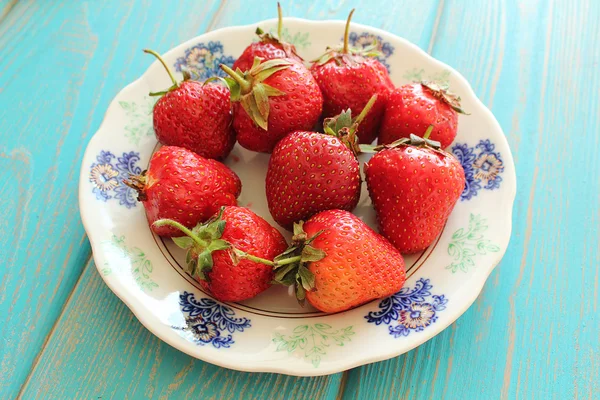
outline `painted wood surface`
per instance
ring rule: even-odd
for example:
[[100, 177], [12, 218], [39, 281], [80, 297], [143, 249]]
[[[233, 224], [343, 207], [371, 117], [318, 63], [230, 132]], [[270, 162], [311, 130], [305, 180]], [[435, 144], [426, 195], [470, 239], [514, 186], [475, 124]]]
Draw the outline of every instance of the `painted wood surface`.
[[192, 358], [162, 342], [142, 326], [128, 309], [105, 285], [91, 261], [77, 285], [23, 391], [23, 398], [58, 399], [75, 398], [79, 399], [112, 398], [212, 398], [216, 399], [237, 398], [243, 393], [244, 398], [259, 399], [275, 399], [284, 394], [290, 398], [304, 397], [314, 399], [334, 398], [340, 386], [342, 374], [316, 378], [297, 378], [274, 374], [258, 374], [242, 373], [217, 367]]
[[148, 45], [162, 52], [190, 37], [218, 27], [250, 23], [273, 16], [273, 11], [258, 1], [198, 2], [123, 1], [45, 2], [0, 0], [0, 199], [4, 211], [0, 229], [0, 281], [0, 398], [100, 398], [374, 398], [600, 398], [600, 321], [598, 315], [600, 163], [599, 157], [600, 73], [600, 7], [595, 1], [488, 1], [464, 2], [457, 0], [362, 2], [329, 1], [283, 2], [287, 15], [317, 19], [344, 18], [351, 7], [357, 6], [356, 22], [377, 26], [407, 38], [460, 71], [470, 81], [479, 97], [491, 108], [508, 136], [517, 166], [518, 190], [510, 248], [475, 304], [456, 323], [428, 343], [401, 357], [323, 378], [296, 378], [270, 374], [246, 374], [218, 368], [191, 358], [162, 343], [143, 328], [98, 277], [77, 212], [76, 181], [83, 149], [100, 123], [110, 100], [121, 88], [141, 74], [151, 61], [138, 50]]
[[394, 396], [399, 397], [469, 399], [511, 398], [600, 398], [600, 320], [598, 316], [598, 284], [600, 260], [599, 172], [600, 168], [598, 124], [600, 112], [600, 31], [594, 22], [600, 18], [599, 4], [593, 1], [521, 2], [494, 1], [470, 2], [446, 0], [431, 53], [435, 57], [453, 66], [465, 76], [484, 103], [490, 107], [505, 130], [516, 162], [518, 189], [513, 219], [513, 236], [504, 259], [493, 273], [475, 304], [450, 328], [413, 352], [388, 362], [351, 371], [345, 391], [349, 398]]

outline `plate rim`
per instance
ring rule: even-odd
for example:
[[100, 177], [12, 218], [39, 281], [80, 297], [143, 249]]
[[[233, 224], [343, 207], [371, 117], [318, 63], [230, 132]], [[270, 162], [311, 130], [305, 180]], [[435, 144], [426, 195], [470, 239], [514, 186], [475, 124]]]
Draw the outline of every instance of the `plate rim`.
[[[459, 71], [435, 58], [419, 47], [408, 40], [395, 34], [376, 27], [352, 22], [351, 29], [367, 31], [376, 35], [389, 36], [416, 52], [436, 66], [450, 71], [454, 79], [459, 81], [491, 124], [494, 131], [499, 132], [498, 138], [504, 141], [508, 152], [503, 153], [504, 163], [512, 166], [507, 177], [503, 182], [508, 195], [507, 202], [510, 206], [504, 224], [497, 226], [500, 250], [496, 253], [494, 258], [486, 262], [487, 270], [472, 282], [472, 289], [457, 308], [452, 308], [451, 315], [445, 315], [444, 321], [439, 322], [420, 333], [419, 338], [407, 346], [391, 346], [385, 355], [368, 356], [368, 352], [359, 357], [350, 357], [342, 359], [331, 365], [327, 364], [312, 370], [298, 368], [294, 369], [295, 363], [281, 363], [279, 359], [265, 363], [238, 363], [230, 362], [231, 358], [217, 356], [211, 352], [200, 354], [190, 354], [176, 334], [165, 334], [166, 330], [154, 326], [160, 324], [155, 315], [148, 314], [146, 310], [141, 309], [135, 304], [138, 300], [130, 295], [128, 291], [120, 289], [116, 282], [101, 273], [99, 260], [101, 243], [94, 239], [91, 218], [86, 221], [84, 196], [88, 174], [86, 162], [92, 150], [91, 143], [105, 127], [108, 116], [118, 100], [120, 94], [139, 84], [158, 61], [153, 61], [139, 77], [119, 90], [108, 105], [102, 121], [89, 140], [81, 162], [78, 199], [81, 219], [91, 246], [94, 263], [103, 281], [116, 296], [127, 306], [142, 325], [162, 341], [190, 356], [223, 368], [247, 372], [277, 373], [293, 376], [320, 376], [333, 374], [364, 365], [397, 357], [425, 343], [440, 333], [457, 320], [468, 310], [480, 294], [491, 273], [501, 261], [508, 248], [512, 232], [512, 219], [517, 187], [516, 167], [505, 133], [490, 109], [480, 100], [467, 80]], [[245, 25], [234, 25], [205, 32], [176, 45], [163, 54], [166, 58], [180, 48], [193, 45], [203, 40], [205, 35], [228, 32], [233, 34], [237, 31], [274, 23], [277, 19], [272, 18]], [[340, 20], [310, 20], [302, 18], [285, 17], [284, 22], [293, 22], [304, 25], [345, 25], [346, 21]]]

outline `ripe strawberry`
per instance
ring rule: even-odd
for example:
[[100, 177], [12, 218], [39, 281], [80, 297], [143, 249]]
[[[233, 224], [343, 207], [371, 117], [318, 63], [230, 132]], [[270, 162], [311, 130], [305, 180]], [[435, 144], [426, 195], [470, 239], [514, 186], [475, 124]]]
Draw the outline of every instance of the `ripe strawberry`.
[[431, 125], [435, 128], [431, 134], [431, 139], [440, 142], [442, 148], [448, 147], [453, 141], [457, 133], [458, 117], [457, 113], [467, 114], [460, 107], [460, 97], [456, 96], [437, 83], [424, 81], [423, 82], [406, 85], [396, 89], [389, 97], [386, 109], [380, 129], [380, 134], [378, 144], [389, 144], [401, 138], [408, 138], [412, 132], [419, 136], [426, 131], [427, 127]]
[[220, 84], [210, 83], [202, 83], [190, 80], [190, 73], [184, 72], [184, 81], [178, 83], [163, 59], [155, 52], [151, 50], [143, 50], [158, 58], [167, 71], [173, 83], [171, 87], [165, 91], [156, 93], [150, 93], [151, 96], [162, 96], [155, 105], [153, 111], [153, 123], [156, 136], [159, 142], [166, 145], [183, 147], [207, 158], [222, 159], [229, 154], [235, 143], [235, 134], [232, 127], [232, 114], [229, 89]]
[[277, 37], [265, 32], [260, 28], [255, 29], [260, 41], [253, 43], [247, 47], [238, 59], [233, 63], [233, 70], [248, 71], [252, 66], [256, 56], [264, 60], [288, 58], [300, 62], [304, 60], [297, 54], [295, 46], [282, 40], [282, 33], [283, 23], [281, 6], [277, 2], [278, 16], [278, 20]]
[[369, 114], [362, 124], [357, 134], [361, 143], [372, 143], [377, 136], [389, 92], [394, 89], [386, 67], [374, 57], [379, 54], [375, 50], [376, 44], [364, 49], [349, 48], [348, 41], [350, 22], [354, 10], [352, 10], [347, 21], [343, 47], [338, 49], [328, 49], [325, 54], [313, 62], [311, 71], [320, 88], [323, 95], [323, 113], [325, 117], [331, 117], [338, 114], [349, 107], [355, 114], [361, 111], [373, 95], [377, 95], [378, 97]]
[[295, 285], [297, 297], [301, 302], [305, 297], [317, 309], [330, 313], [343, 311], [376, 299], [392, 295], [401, 289], [405, 280], [405, 267], [402, 255], [383, 237], [374, 231], [358, 218], [349, 212], [340, 210], [328, 210], [317, 214], [304, 223], [295, 224], [293, 242], [291, 247], [275, 259], [275, 282], [287, 285]]
[[187, 272], [192, 276], [219, 301], [241, 301], [254, 297], [268, 288], [273, 277], [272, 259], [286, 249], [286, 242], [280, 232], [251, 210], [241, 207], [229, 206], [222, 208], [218, 215], [205, 224], [199, 224], [191, 230], [173, 220], [165, 219], [156, 221], [152, 226], [165, 227], [181, 230], [186, 236], [172, 239], [178, 246], [188, 250], [187, 259]]
[[234, 118], [233, 123], [239, 144], [250, 150], [261, 152], [270, 153], [278, 141], [289, 133], [298, 130], [311, 130], [319, 120], [322, 109], [322, 95], [313, 77], [303, 64], [287, 59], [277, 59], [261, 62], [259, 58], [255, 58], [253, 67], [248, 71], [242, 74], [222, 64], [221, 68], [231, 76], [226, 79], [230, 87], [234, 104]]
[[130, 176], [130, 180], [124, 183], [138, 191], [138, 200], [144, 204], [148, 221], [156, 234], [162, 236], [181, 236], [181, 231], [168, 226], [156, 227], [152, 224], [157, 220], [166, 218], [174, 220], [190, 228], [201, 222], [205, 221], [215, 214], [221, 206], [236, 205], [236, 200], [241, 191], [241, 183], [237, 175], [225, 165], [212, 159], [206, 159], [186, 149], [173, 146], [165, 146], [154, 153], [151, 159], [148, 170], [137, 176]]
[[415, 253], [426, 249], [442, 231], [447, 219], [465, 187], [465, 174], [460, 162], [452, 155], [439, 149], [439, 143], [426, 139], [433, 128], [429, 127], [425, 135], [425, 139], [413, 135], [408, 139], [403, 139], [391, 145], [378, 146], [381, 150], [363, 166], [371, 199], [376, 211], [381, 233], [402, 253]]
[[331, 209], [353, 210], [359, 201], [361, 184], [359, 164], [355, 154], [359, 151], [355, 132], [377, 99], [375, 95], [356, 119], [352, 119], [350, 109], [334, 118], [326, 119], [324, 126], [325, 134], [315, 132], [295, 131], [278, 142], [270, 159], [266, 179], [266, 193], [269, 209], [275, 221], [286, 229], [291, 230], [293, 223], [304, 220], [321, 211]]

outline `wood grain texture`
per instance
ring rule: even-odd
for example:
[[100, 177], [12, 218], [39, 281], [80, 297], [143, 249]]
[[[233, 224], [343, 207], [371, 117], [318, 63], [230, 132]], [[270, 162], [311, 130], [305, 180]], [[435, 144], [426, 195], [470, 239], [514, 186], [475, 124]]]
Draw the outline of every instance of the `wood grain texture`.
[[598, 307], [598, 278], [600, 261], [599, 228], [600, 159], [597, 154], [599, 147], [600, 31], [594, 21], [600, 20], [600, 8], [598, 2], [494, 1], [469, 2], [446, 0], [432, 51], [433, 56], [457, 68], [473, 85], [476, 93], [492, 110], [505, 130], [515, 158], [518, 178], [518, 190], [513, 219], [513, 234], [507, 254], [490, 278], [476, 303], [454, 324], [440, 335], [414, 351], [390, 361], [350, 371], [343, 398], [392, 398], [507, 399], [600, 398], [600, 351]]
[[[132, 50], [150, 42], [159, 47], [168, 48], [206, 27], [220, 3], [179, 2], [175, 5], [141, 2], [89, 2], [19, 1], [0, 23], [0, 181], [3, 209], [0, 233], [0, 252], [3, 267], [0, 274], [0, 398], [11, 398], [18, 392], [55, 321], [90, 255], [90, 249], [80, 221], [77, 198], [77, 185], [82, 154], [89, 139], [100, 123], [109, 102], [124, 85], [138, 76], [151, 60], [132, 56]], [[202, 17], [195, 19], [184, 18], [193, 3]], [[171, 20], [186, 20], [174, 29]]]
[[[458, 0], [378, 2], [307, 1], [281, 2], [287, 15], [317, 19], [344, 18], [351, 7], [359, 8], [354, 21], [377, 26], [405, 37], [465, 74], [480, 98], [491, 108], [507, 134], [517, 166], [518, 189], [510, 248], [475, 304], [450, 328], [410, 353], [388, 361], [321, 378], [294, 378], [271, 374], [245, 374], [215, 367], [182, 354], [153, 337], [103, 284], [89, 258], [89, 247], [77, 214], [76, 185], [82, 151], [104, 115], [108, 103], [121, 88], [140, 75], [152, 61], [136, 50], [149, 46], [161, 52], [208, 29], [253, 22], [274, 16], [274, 11], [257, 0], [217, 2], [182, 1], [38, 2], [20, 0], [0, 22], [0, 179], [0, 198], [7, 213], [0, 221], [0, 259], [9, 261], [0, 272], [0, 398], [13, 398], [20, 390], [23, 398], [346, 398], [484, 399], [497, 398], [600, 398], [600, 322], [598, 316], [600, 164], [599, 156], [600, 74], [600, 6], [594, 0], [462, 1]], [[6, 2], [0, 1], [0, 16]]]
[[[127, 394], [131, 396], [163, 397], [199, 393], [209, 397], [221, 398], [241, 394], [262, 398], [268, 395], [298, 398], [335, 398], [343, 374], [318, 379], [292, 378], [265, 374], [252, 376], [217, 368], [193, 359], [161, 343], [149, 334], [101, 283], [92, 267], [88, 267], [65, 309], [65, 313], [55, 327], [23, 392], [24, 398], [37, 397], [89, 397], [97, 395], [121, 397]], [[261, 2], [250, 2], [232, 1], [210, 7], [212, 15], [198, 12], [198, 20], [179, 14], [185, 7], [168, 10], [157, 2], [142, 4], [150, 9], [142, 12], [142, 5], [134, 2], [126, 5], [81, 3], [81, 5], [65, 4], [60, 12], [64, 27], [80, 23], [68, 17], [83, 13], [97, 25], [90, 24], [89, 30], [96, 42], [92, 62], [94, 70], [88, 73], [90, 90], [95, 90], [109, 84], [114, 91], [104, 97], [105, 90], [94, 94], [102, 96], [102, 102], [90, 103], [94, 96], [86, 96], [79, 107], [85, 111], [93, 109], [87, 135], [78, 138], [78, 145], [84, 146], [99, 122], [106, 105], [117, 89], [139, 75], [151, 61], [135, 50], [149, 45], [159, 51], [165, 51], [177, 43], [206, 30], [223, 26], [245, 24], [273, 17], [276, 10], [258, 6]], [[392, 5], [387, 10], [365, 2], [353, 3], [362, 11], [356, 15], [356, 21], [381, 27], [402, 35], [426, 48], [429, 44], [429, 35], [437, 14], [437, 2], [431, 1], [419, 6], [404, 7], [406, 13], [411, 16], [410, 22], [398, 27], [392, 13], [399, 14], [403, 8], [401, 4]], [[345, 18], [351, 6], [345, 3], [323, 3], [282, 2], [287, 15], [316, 19]], [[103, 293], [99, 297], [108, 302], [97, 311], [90, 312], [95, 302], [88, 299], [91, 284]], [[72, 375], [80, 364], [88, 366], [72, 380]], [[103, 64], [96, 66], [98, 52], [103, 52]], [[113, 20], [108, 26], [100, 26], [100, 21]], [[118, 345], [110, 345], [111, 341], [119, 341]], [[150, 14], [154, 18], [148, 27]], [[154, 14], [162, 17], [156, 22]], [[120, 372], [110, 374], [116, 367]], [[73, 170], [78, 174], [78, 164]]]
[[17, 0], [0, 0], [0, 22], [7, 15], [17, 2]]
[[273, 374], [256, 374], [242, 373], [217, 367], [192, 358], [162, 342], [142, 326], [124, 304], [109, 290], [100, 277], [94, 265], [90, 263], [85, 270], [44, 351], [22, 393], [24, 399], [71, 399], [111, 398], [126, 399], [151, 398], [155, 399], [180, 398], [224, 399], [241, 397], [251, 399], [274, 399], [279, 397], [317, 399], [334, 398], [339, 388], [341, 374], [317, 378], [296, 378]]

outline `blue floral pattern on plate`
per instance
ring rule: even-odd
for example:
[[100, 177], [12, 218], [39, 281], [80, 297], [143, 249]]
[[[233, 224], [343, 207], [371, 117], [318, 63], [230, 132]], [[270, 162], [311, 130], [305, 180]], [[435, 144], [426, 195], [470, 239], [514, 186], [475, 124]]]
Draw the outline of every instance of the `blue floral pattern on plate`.
[[177, 59], [174, 66], [177, 71], [181, 72], [187, 70], [191, 72], [194, 79], [203, 81], [211, 77], [217, 76], [224, 77], [225, 73], [220, 68], [220, 64], [224, 64], [231, 67], [235, 60], [232, 56], [224, 55], [224, 48], [220, 41], [211, 41], [207, 43], [200, 43], [186, 50], [184, 56]]
[[130, 175], [136, 175], [142, 172], [141, 168], [135, 164], [140, 160], [139, 153], [131, 151], [130, 153], [124, 152], [120, 158], [109, 151], [101, 151], [96, 158], [96, 162], [91, 165], [89, 179], [93, 186], [92, 191], [98, 199], [105, 202], [111, 199], [119, 200], [119, 204], [129, 208], [135, 207], [137, 203], [137, 194], [135, 190], [123, 184], [123, 180], [129, 179]]
[[448, 301], [444, 295], [432, 295], [430, 291], [433, 287], [430, 283], [429, 279], [420, 278], [416, 283], [414, 288], [404, 287], [397, 293], [383, 300], [379, 304], [380, 311], [370, 312], [365, 317], [368, 323], [383, 324], [388, 325], [389, 333], [396, 338], [409, 335], [411, 331], [419, 332], [438, 320], [438, 312], [444, 310]]
[[350, 44], [354, 47], [360, 48], [364, 48], [372, 45], [374, 41], [377, 41], [377, 49], [382, 55], [376, 58], [390, 71], [390, 66], [387, 62], [387, 58], [391, 56], [394, 51], [394, 47], [388, 42], [384, 42], [382, 37], [373, 34], [368, 32], [357, 33], [352, 31], [349, 36], [349, 40]]
[[172, 326], [175, 329], [188, 332], [193, 336], [195, 343], [203, 346], [211, 343], [215, 348], [228, 348], [235, 343], [231, 334], [237, 331], [243, 332], [246, 329], [251, 327], [250, 320], [244, 317], [240, 318], [235, 318], [235, 313], [232, 309], [209, 298], [196, 299], [193, 293], [185, 291], [180, 296], [179, 302], [181, 309], [185, 314], [185, 327]]
[[465, 172], [466, 183], [465, 188], [461, 196], [461, 201], [469, 200], [473, 197], [475, 197], [480, 189], [491, 190], [499, 188], [502, 181], [500, 174], [504, 171], [504, 166], [502, 158], [499, 152], [495, 151], [495, 145], [489, 140], [480, 140], [478, 144], [474, 147], [470, 147], [465, 143], [458, 143], [452, 147], [452, 152], [461, 163]]

